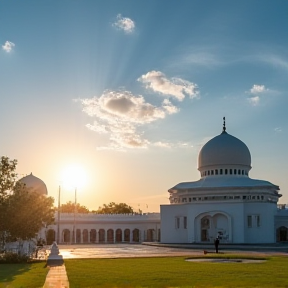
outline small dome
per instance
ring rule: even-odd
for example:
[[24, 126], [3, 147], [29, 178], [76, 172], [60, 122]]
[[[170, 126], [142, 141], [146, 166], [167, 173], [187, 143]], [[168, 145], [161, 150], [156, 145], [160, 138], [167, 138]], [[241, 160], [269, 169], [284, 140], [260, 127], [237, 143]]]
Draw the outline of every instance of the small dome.
[[251, 169], [251, 157], [250, 152], [247, 146], [242, 141], [235, 137], [228, 134], [225, 130], [221, 134], [213, 138], [204, 145], [201, 150], [199, 154], [198, 161], [198, 170], [199, 170], [207, 166], [211, 166], [234, 165], [238, 165], [249, 166]]
[[46, 184], [40, 179], [36, 177], [31, 173], [31, 174], [24, 177], [19, 180], [19, 182], [25, 184], [28, 190], [38, 192], [39, 194], [46, 195], [48, 194]]

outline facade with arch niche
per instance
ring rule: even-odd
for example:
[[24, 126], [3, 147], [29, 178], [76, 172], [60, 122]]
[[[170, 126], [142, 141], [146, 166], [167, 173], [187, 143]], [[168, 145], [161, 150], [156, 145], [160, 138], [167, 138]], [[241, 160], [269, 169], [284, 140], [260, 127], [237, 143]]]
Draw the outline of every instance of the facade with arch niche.
[[279, 187], [267, 181], [248, 178], [251, 167], [251, 156], [248, 147], [239, 139], [227, 133], [224, 119], [223, 130], [221, 134], [213, 138], [204, 145], [200, 151], [198, 159], [198, 167], [201, 177], [198, 181], [180, 183], [168, 190], [170, 194], [170, 204], [160, 206], [161, 213], [161, 242], [166, 243], [212, 243], [219, 236], [221, 243], [244, 243], [248, 244], [265, 243], [272, 243], [288, 241], [288, 209], [283, 205], [277, 205], [278, 199], [282, 196], [279, 192]]

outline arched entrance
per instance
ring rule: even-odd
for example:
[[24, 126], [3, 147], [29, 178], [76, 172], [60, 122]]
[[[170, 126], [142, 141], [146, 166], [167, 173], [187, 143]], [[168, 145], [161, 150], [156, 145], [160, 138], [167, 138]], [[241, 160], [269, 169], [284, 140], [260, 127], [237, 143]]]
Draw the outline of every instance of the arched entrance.
[[109, 243], [113, 243], [114, 241], [114, 233], [113, 229], [108, 229], [107, 234], [107, 242]]
[[83, 243], [88, 243], [88, 230], [86, 229], [84, 229], [82, 233], [83, 233]]
[[220, 238], [221, 242], [230, 242], [232, 238], [231, 237], [231, 218], [228, 214], [221, 212], [214, 211], [212, 212], [202, 213], [196, 217], [195, 221], [195, 225], [196, 229], [195, 238], [196, 242], [213, 242], [216, 237]]
[[153, 242], [154, 240], [154, 229], [148, 229], [147, 232], [147, 241], [149, 242]]
[[140, 236], [139, 229], [134, 229], [133, 232], [133, 242], [139, 242], [140, 238]]
[[116, 242], [122, 242], [122, 230], [121, 229], [117, 229], [116, 232]]
[[288, 228], [284, 226], [279, 227], [276, 231], [276, 234], [277, 242], [284, 242], [288, 241]]
[[105, 241], [105, 230], [104, 229], [100, 229], [99, 232], [99, 243], [104, 243]]
[[63, 232], [63, 242], [66, 243], [70, 243], [71, 242], [70, 235], [70, 230], [66, 229], [64, 229]]
[[124, 241], [126, 242], [130, 242], [130, 229], [125, 229], [124, 232]]
[[96, 241], [96, 229], [91, 229], [90, 234], [90, 243], [95, 243]]

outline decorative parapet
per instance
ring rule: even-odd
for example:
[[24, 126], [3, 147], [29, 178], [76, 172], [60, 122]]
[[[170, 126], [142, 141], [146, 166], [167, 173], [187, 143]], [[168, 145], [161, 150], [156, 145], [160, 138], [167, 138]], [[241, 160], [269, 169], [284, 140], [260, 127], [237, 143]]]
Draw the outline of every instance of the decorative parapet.
[[[160, 213], [154, 213], [132, 214], [108, 214], [82, 213], [76, 213], [75, 216], [77, 217], [77, 221], [81, 220], [84, 221], [119, 221], [141, 221], [139, 222], [146, 221], [160, 221]], [[60, 213], [60, 217], [61, 221], [70, 221], [74, 219], [74, 213]], [[55, 218], [56, 220], [57, 218], [57, 213], [56, 211]]]

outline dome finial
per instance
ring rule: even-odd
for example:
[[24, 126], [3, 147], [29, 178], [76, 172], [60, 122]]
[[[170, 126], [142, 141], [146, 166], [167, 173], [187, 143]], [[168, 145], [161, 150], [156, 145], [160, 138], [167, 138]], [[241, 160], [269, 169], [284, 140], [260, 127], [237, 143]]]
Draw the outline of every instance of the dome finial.
[[222, 133], [226, 133], [226, 126], [225, 117], [223, 117], [223, 129]]

